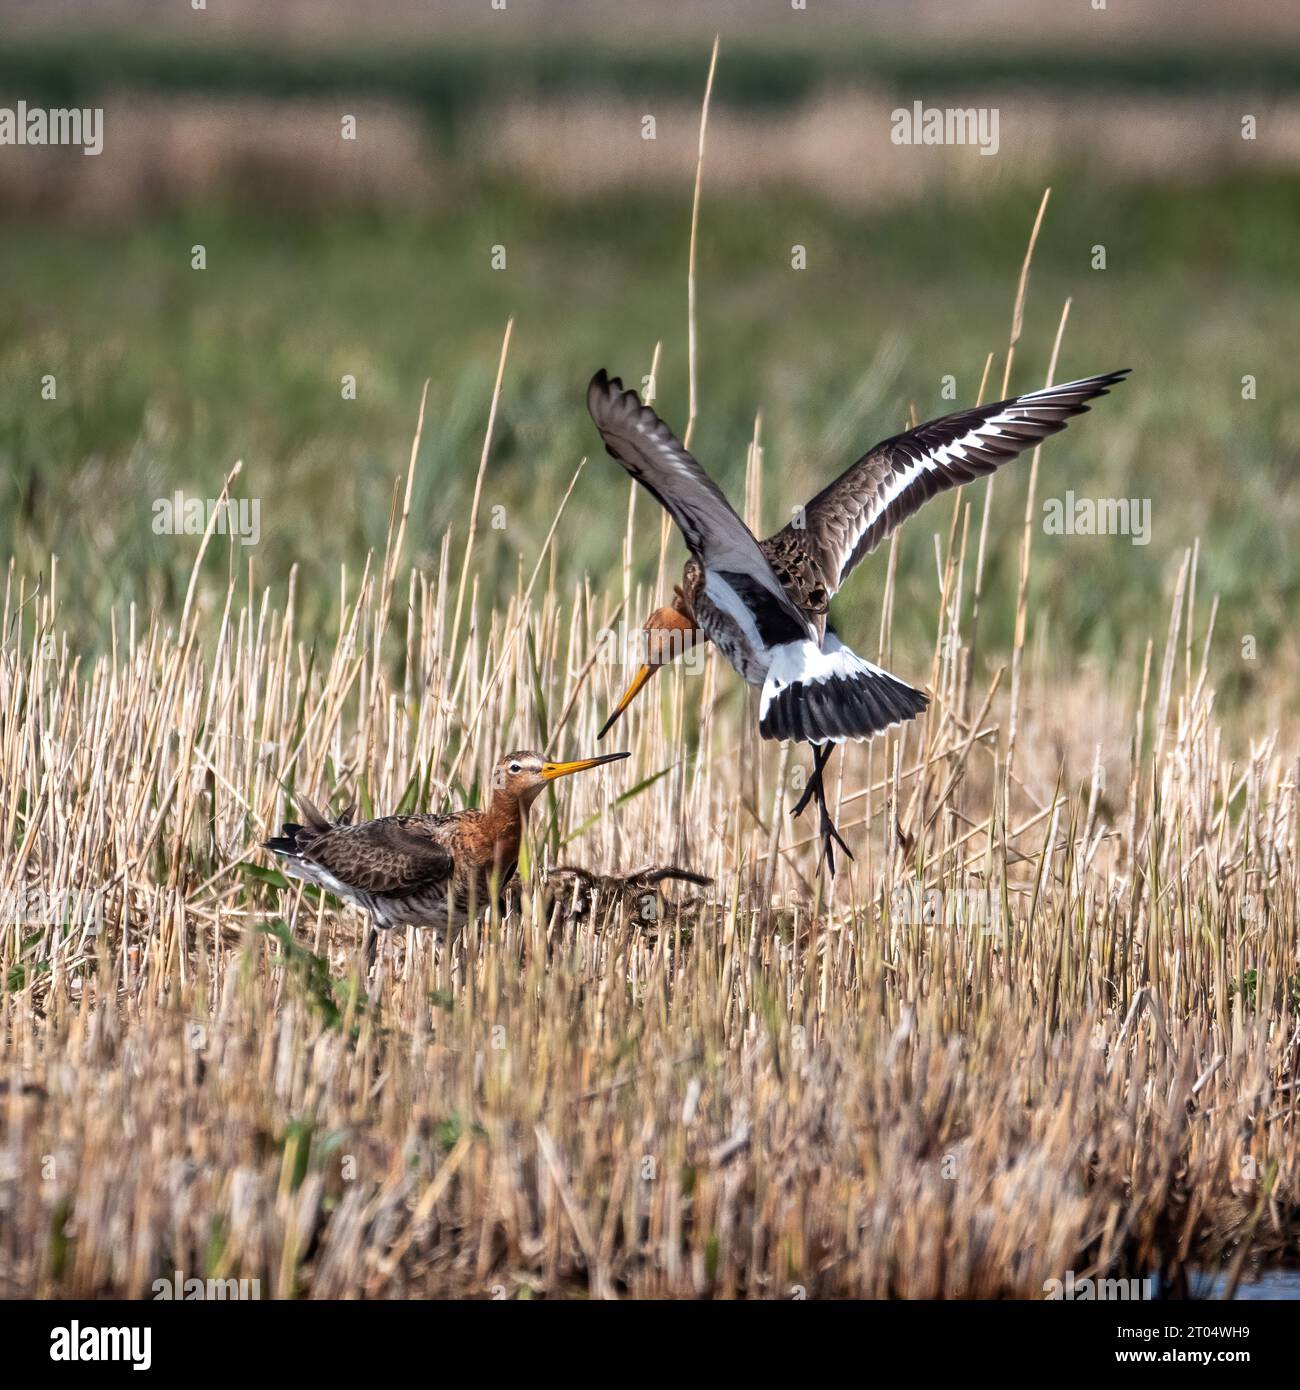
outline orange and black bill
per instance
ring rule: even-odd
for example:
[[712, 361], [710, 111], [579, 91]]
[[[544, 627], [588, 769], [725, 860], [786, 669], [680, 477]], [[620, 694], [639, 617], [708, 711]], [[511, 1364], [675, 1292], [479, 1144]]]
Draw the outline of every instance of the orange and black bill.
[[625, 692], [597, 735], [598, 741], [602, 739], [648, 682], [658, 668], [653, 665], [643, 665]]
[[550, 781], [601, 765], [628, 758], [630, 752], [620, 752], [564, 763], [548, 762], [543, 764], [541, 775], [545, 780]]

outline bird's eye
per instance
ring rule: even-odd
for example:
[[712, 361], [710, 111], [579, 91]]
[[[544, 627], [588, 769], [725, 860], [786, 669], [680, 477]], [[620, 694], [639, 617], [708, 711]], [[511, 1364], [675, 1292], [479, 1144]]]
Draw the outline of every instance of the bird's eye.
[[508, 768], [511, 773], [517, 773], [521, 771], [521, 767], [519, 763], [513, 761]]

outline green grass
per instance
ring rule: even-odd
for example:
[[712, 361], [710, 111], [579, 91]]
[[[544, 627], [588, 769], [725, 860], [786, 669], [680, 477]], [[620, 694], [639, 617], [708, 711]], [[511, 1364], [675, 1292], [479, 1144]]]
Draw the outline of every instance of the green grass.
[[[245, 461], [237, 491], [262, 503], [255, 580], [280, 586], [299, 563], [303, 621], [323, 625], [335, 614], [340, 563], [355, 569], [384, 541], [395, 476], [404, 469], [423, 378], [432, 378], [412, 519], [416, 555], [431, 563], [446, 527], [463, 536], [504, 324], [517, 319], [483, 502], [478, 561], [511, 586], [520, 554], [532, 561], [580, 456], [591, 453], [559, 547], [561, 587], [588, 572], [603, 583], [617, 566], [627, 485], [597, 444], [583, 405], [584, 384], [597, 366], [638, 379], [663, 340], [658, 403], [673, 425], [685, 426], [686, 201], [644, 194], [559, 202], [464, 178], [438, 215], [287, 215], [226, 206], [114, 229], [9, 222], [0, 362], [0, 544], [30, 576], [60, 555], [63, 619], [91, 648], [106, 641], [108, 608], [129, 600], [178, 611], [198, 541], [153, 534], [152, 503], [176, 490], [211, 498], [235, 459]], [[1300, 597], [1300, 571], [1283, 561], [1300, 517], [1294, 470], [1300, 422], [1290, 366], [1300, 355], [1300, 330], [1286, 295], [1300, 181], [1239, 182], [1211, 187], [1101, 187], [1060, 171], [1036, 253], [1012, 389], [1041, 385], [1065, 297], [1074, 299], [1057, 378], [1132, 365], [1134, 378], [1044, 450], [1038, 494], [1151, 497], [1153, 541], [1035, 535], [1034, 597], [1054, 636], [1107, 659], [1135, 650], [1160, 626], [1159, 608], [1175, 559], [1199, 535], [1204, 590], [1222, 595], [1221, 633], [1255, 635], [1264, 661], [1286, 656], [1286, 617]], [[699, 263], [700, 414], [695, 449], [738, 502], [755, 411], [763, 413], [766, 519], [771, 526], [867, 446], [898, 428], [911, 402], [924, 419], [974, 399], [986, 353], [996, 352], [989, 392], [1000, 385], [1012, 294], [1040, 189], [1007, 185], [985, 201], [931, 200], [922, 206], [861, 215], [795, 194], [752, 201], [704, 192]], [[1011, 619], [1027, 467], [1017, 466], [999, 482], [991, 524], [988, 631], [1004, 639]], [[936, 582], [931, 533], [948, 527], [950, 503], [938, 501], [904, 533], [897, 633], [923, 641]], [[885, 566], [877, 560], [840, 600], [842, 628], [871, 635]], [[210, 577], [226, 572], [225, 544], [209, 553]], [[808, 247], [808, 270], [790, 270], [792, 244]], [[342, 374], [357, 375], [358, 400], [341, 400]], [[56, 374], [57, 400], [41, 400], [40, 376]], [[1093, 244], [1107, 246], [1108, 270], [1089, 268]], [[1240, 399], [1244, 374], [1258, 377], [1258, 400]], [[190, 247], [207, 247], [208, 269], [190, 269]], [[490, 247], [507, 247], [508, 269], [490, 269]], [[653, 578], [654, 546], [637, 555], [641, 575]], [[957, 401], [941, 398], [943, 375], [956, 376]], [[980, 491], [968, 489], [976, 535]]]
[[[522, 90], [550, 99], [598, 90], [697, 100], [707, 60], [706, 31], [658, 29], [653, 45], [635, 28], [576, 43], [570, 31], [540, 37], [535, 30], [514, 31], [483, 6], [478, 31], [385, 43], [364, 39], [344, 44], [279, 47], [273, 43], [223, 42], [207, 29], [185, 26], [157, 35], [87, 31], [17, 38], [0, 49], [0, 86], [51, 104], [86, 104], [104, 92], [128, 88], [159, 92], [312, 96], [340, 92], [414, 102], [436, 127], [450, 132], [466, 114]], [[842, 24], [810, 14], [793, 24], [734, 26], [726, 35], [727, 60], [718, 82], [721, 100], [753, 109], [788, 109], [829, 86], [870, 84], [902, 92], [969, 91], [973, 72], [986, 87], [1205, 95], [1215, 91], [1290, 92], [1300, 88], [1300, 60], [1287, 45], [1262, 43], [1244, 29], [1226, 43], [1187, 43], [1163, 32], [1157, 42], [1079, 44], [1046, 34], [1012, 45], [1001, 39], [979, 46], [918, 41], [906, 47], [859, 21]]]

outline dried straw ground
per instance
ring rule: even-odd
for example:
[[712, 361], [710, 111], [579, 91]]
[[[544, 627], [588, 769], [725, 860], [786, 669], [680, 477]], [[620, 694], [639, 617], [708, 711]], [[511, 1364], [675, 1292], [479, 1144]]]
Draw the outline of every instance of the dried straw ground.
[[[459, 798], [506, 746], [588, 752], [623, 670], [600, 661], [601, 631], [649, 596], [556, 591], [546, 577], [562, 516], [502, 609], [476, 603], [471, 542], [457, 565], [445, 540], [439, 573], [400, 575], [404, 509], [381, 567], [344, 586], [345, 621], [329, 653], [298, 641], [293, 609], [235, 576], [224, 596], [193, 587], [178, 631], [131, 616], [106, 655], [82, 664], [57, 636], [57, 583], [34, 595], [11, 573], [4, 600], [0, 684], [4, 1096], [0, 1096], [0, 1294], [146, 1295], [160, 1276], [259, 1278], [264, 1296], [404, 1296], [440, 1294], [1041, 1296], [1045, 1279], [1241, 1262], [1295, 1246], [1298, 1006], [1295, 752], [1260, 734], [1234, 762], [1214, 711], [1211, 615], [1196, 608], [1194, 552], [1177, 580], [1163, 650], [1104, 689], [1070, 687], [1027, 657], [1022, 641], [981, 689], [969, 587], [978, 569], [970, 507], [959, 497], [936, 549], [941, 590], [928, 718], [846, 756], [838, 792], [858, 858], [825, 894], [807, 834], [786, 815], [803, 757], [760, 750], [731, 674], [713, 657], [702, 675], [671, 674], [625, 725], [633, 762], [570, 786], [534, 814], [531, 864], [573, 860], [604, 871], [675, 860], [715, 876], [711, 900], [651, 922], [547, 919], [529, 867], [518, 911], [470, 930], [445, 951], [415, 930], [394, 941], [368, 996], [358, 952], [361, 920], [331, 901], [272, 883], [256, 843], [287, 809], [282, 785], [359, 796], [363, 812]], [[1097, 752], [1082, 710], [1103, 724]], [[888, 659], [892, 594], [880, 625]]]
[[[294, 595], [261, 591], [234, 559], [225, 592], [194, 575], [178, 623], [126, 612], [104, 655], [83, 662], [58, 633], [58, 567], [39, 591], [10, 569], [0, 616], [0, 1049], [0, 1295], [149, 1295], [157, 1278], [257, 1278], [264, 1296], [1042, 1296], [1047, 1279], [1229, 1268], [1296, 1250], [1300, 1189], [1296, 1151], [1300, 986], [1297, 928], [1297, 748], [1275, 732], [1221, 729], [1214, 706], [1214, 609], [1196, 605], [1197, 551], [1189, 551], [1145, 659], [1099, 683], [1046, 643], [1029, 601], [1037, 457], [1030, 467], [1013, 650], [983, 650], [978, 620], [995, 488], [934, 505], [937, 613], [927, 717], [836, 760], [840, 821], [858, 855], [831, 887], [817, 873], [811, 824], [791, 824], [807, 751], [762, 747], [734, 676], [712, 655], [701, 673], [662, 675], [616, 735], [634, 757], [537, 805], [515, 908], [440, 948], [414, 929], [394, 941], [366, 982], [356, 915], [275, 875], [256, 845], [292, 808], [291, 792], [359, 800], [362, 815], [472, 800], [507, 747], [587, 754], [624, 673], [602, 634], [644, 613], [652, 596], [631, 582], [631, 557], [658, 535], [660, 595], [673, 559], [667, 526], [611, 472], [580, 468], [560, 513], [521, 564], [515, 591], [494, 601], [478, 593], [473, 535], [510, 334], [506, 334], [467, 538], [443, 537], [436, 574], [404, 568], [416, 447], [381, 564], [340, 580], [342, 619], [331, 651], [299, 638]], [[608, 873], [673, 862], [713, 876], [711, 897], [646, 923], [615, 908], [577, 921], [544, 910], [540, 870], [560, 861]], [[555, 546], [627, 497], [622, 591], [556, 588]], [[926, 674], [926, 654], [891, 650], [896, 547], [884, 555], [879, 658], [911, 678]], [[744, 510], [760, 516], [763, 451], [755, 438]], [[1025, 258], [1001, 384], [1010, 382], [1030, 262]]]

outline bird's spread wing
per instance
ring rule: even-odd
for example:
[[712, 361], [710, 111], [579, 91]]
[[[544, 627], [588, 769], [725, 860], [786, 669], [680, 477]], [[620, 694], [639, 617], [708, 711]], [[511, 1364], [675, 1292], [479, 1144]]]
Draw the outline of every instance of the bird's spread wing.
[[726, 576], [734, 589], [739, 576], [766, 591], [783, 616], [803, 629], [808, 625], [787, 596], [754, 537], [717, 486], [662, 419], [616, 378], [610, 379], [602, 369], [591, 381], [588, 391], [588, 407], [610, 455], [657, 498], [679, 527], [691, 552], [709, 572]]
[[453, 859], [447, 848], [432, 838], [428, 818], [401, 815], [382, 818], [354, 826], [338, 825], [312, 839], [300, 834], [298, 847], [304, 860], [317, 864], [342, 883], [362, 891], [382, 894], [434, 890], [447, 884], [453, 869]]
[[858, 562], [933, 495], [986, 474], [1065, 427], [1067, 420], [1088, 410], [1088, 402], [1104, 394], [1127, 375], [1129, 368], [1056, 386], [933, 420], [878, 444], [808, 503], [801, 515], [764, 544], [779, 551], [797, 550], [815, 562], [828, 595], [835, 593]]

